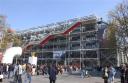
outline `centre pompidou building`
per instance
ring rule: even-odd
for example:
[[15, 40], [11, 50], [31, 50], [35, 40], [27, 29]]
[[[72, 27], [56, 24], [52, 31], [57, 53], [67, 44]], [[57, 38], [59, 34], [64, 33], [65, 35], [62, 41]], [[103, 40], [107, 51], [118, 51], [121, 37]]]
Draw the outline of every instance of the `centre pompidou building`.
[[[28, 57], [32, 55], [32, 53], [35, 53], [35, 57], [36, 55], [38, 58], [38, 64], [54, 62], [62, 64], [77, 64], [81, 65], [83, 64], [87, 66], [101, 66], [105, 64], [108, 62], [105, 62], [104, 62], [109, 55], [111, 54], [109, 53], [108, 55], [108, 51], [104, 51], [107, 49], [103, 49], [102, 46], [103, 44], [104, 46], [103, 39], [103, 35], [105, 32], [106, 27], [107, 29], [107, 24], [101, 20], [97, 19], [96, 16], [90, 15], [91, 16], [86, 16], [81, 18], [77, 18], [66, 20], [66, 21], [49, 24], [45, 26], [39, 26], [35, 28], [30, 28], [30, 29], [17, 32], [17, 34], [21, 36], [23, 42], [22, 47], [24, 51], [22, 52], [24, 52], [21, 58], [22, 58], [25, 63], [25, 61], [27, 62], [28, 61]], [[116, 64], [116, 58], [114, 58], [114, 64]], [[108, 61], [109, 62], [113, 60]]]

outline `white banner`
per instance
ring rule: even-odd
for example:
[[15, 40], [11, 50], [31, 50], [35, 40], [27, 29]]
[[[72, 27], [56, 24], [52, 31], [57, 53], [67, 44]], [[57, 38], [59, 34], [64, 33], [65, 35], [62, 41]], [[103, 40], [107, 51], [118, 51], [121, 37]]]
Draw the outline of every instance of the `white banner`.
[[37, 65], [37, 57], [29, 57], [29, 63], [32, 65]]

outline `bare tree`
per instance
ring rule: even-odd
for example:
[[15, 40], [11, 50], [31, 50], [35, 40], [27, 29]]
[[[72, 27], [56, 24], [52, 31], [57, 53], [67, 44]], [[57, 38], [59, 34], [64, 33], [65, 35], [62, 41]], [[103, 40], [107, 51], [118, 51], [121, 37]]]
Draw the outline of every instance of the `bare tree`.
[[127, 32], [128, 26], [128, 0], [124, 0], [123, 2], [117, 5], [115, 9], [110, 11], [109, 14], [110, 21], [111, 20], [116, 22], [116, 25], [120, 26], [121, 30], [122, 28], [124, 32], [127, 33], [126, 30]]

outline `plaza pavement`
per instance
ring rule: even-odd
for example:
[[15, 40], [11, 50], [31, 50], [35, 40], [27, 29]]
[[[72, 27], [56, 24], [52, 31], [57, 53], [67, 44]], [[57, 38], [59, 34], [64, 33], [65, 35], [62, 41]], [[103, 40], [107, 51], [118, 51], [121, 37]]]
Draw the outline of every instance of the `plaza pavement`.
[[[81, 75], [74, 75], [62, 74], [64, 75], [59, 75], [58, 74], [56, 83], [103, 83], [103, 79], [100, 77], [90, 77], [82, 79], [80, 76]], [[48, 76], [44, 76], [40, 75], [38, 76], [32, 76], [32, 83], [49, 83], [49, 81]], [[3, 83], [13, 83], [12, 80], [13, 79], [4, 79]], [[116, 78], [115, 81], [115, 83], [120, 83], [119, 79]], [[25, 83], [24, 80], [24, 75], [23, 78], [23, 83]]]

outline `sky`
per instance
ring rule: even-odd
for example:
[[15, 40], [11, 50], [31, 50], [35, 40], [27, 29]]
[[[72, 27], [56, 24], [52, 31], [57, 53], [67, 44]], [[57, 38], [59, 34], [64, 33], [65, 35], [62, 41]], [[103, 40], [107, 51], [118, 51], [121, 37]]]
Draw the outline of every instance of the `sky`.
[[5, 15], [7, 18], [7, 22], [10, 26], [12, 28], [16, 30], [17, 31], [39, 26], [48, 24], [53, 23], [70, 19], [78, 17], [88, 16], [93, 14], [100, 18], [102, 17], [104, 21], [108, 19], [107, 14], [108, 16], [108, 11], [112, 10], [118, 3], [122, 2], [122, 0], [0, 0], [0, 13], [1, 15]]

